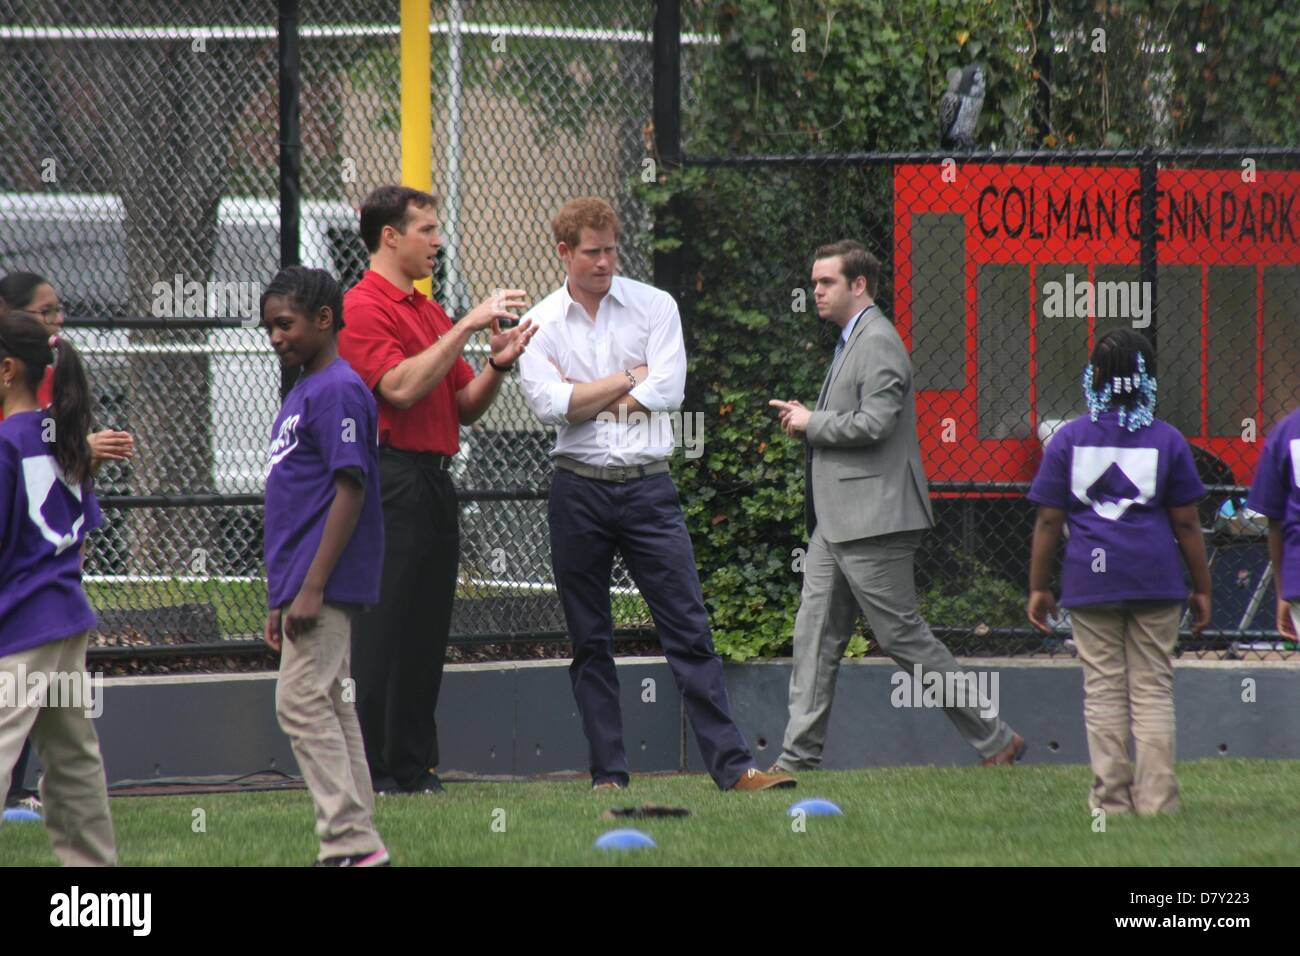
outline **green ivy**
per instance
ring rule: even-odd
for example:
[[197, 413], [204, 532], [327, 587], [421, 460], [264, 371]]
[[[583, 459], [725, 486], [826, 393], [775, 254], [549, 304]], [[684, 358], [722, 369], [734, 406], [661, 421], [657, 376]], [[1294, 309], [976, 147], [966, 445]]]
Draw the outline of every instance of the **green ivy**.
[[1296, 55], [1300, 24], [1300, 6], [1286, 0], [1150, 0], [1146, 2], [1102, 0], [1056, 0], [1051, 8], [1055, 37], [1066, 48], [1054, 57], [1052, 130], [1047, 145], [1125, 147], [1150, 145], [1199, 146], [1285, 145], [1300, 142], [1300, 119], [1296, 91], [1300, 83], [1300, 58]]
[[[688, 156], [940, 149], [937, 110], [947, 70], [978, 61], [985, 66], [988, 87], [977, 138], [981, 148], [1028, 148], [1059, 143], [1085, 147], [1158, 143], [1149, 108], [1151, 76], [1168, 84], [1168, 101], [1179, 114], [1169, 135], [1180, 143], [1296, 142], [1296, 5], [1260, 0], [1223, 3], [1066, 0], [1056, 5], [1049, 29], [1069, 49], [1052, 57], [1052, 115], [1035, 116], [1039, 89], [1034, 54], [1042, 34], [1040, 0], [988, 0], [713, 2], [684, 3], [685, 28], [718, 35], [721, 43], [682, 51], [688, 83], [682, 141]], [[766, 401], [772, 397], [816, 399], [834, 342], [809, 309], [798, 313], [791, 298], [806, 282], [813, 247], [847, 236], [867, 241], [885, 264], [879, 301], [891, 303], [892, 183], [888, 167], [670, 168], [661, 163], [657, 182], [638, 187], [655, 218], [654, 250], [679, 253], [684, 287], [679, 290], [690, 362], [685, 410], [705, 413], [704, 456], [675, 465], [718, 650], [733, 661], [775, 655], [789, 646], [799, 599], [798, 549], [805, 548], [803, 446], [781, 436]], [[1022, 622], [1023, 583], [1002, 579], [988, 568], [967, 563], [920, 591], [919, 609], [934, 626], [1004, 626]], [[1114, 54], [1103, 60], [1082, 55], [1083, 29], [1104, 13]], [[858, 632], [849, 653], [865, 653], [868, 635]], [[1153, 37], [1167, 45], [1166, 59], [1155, 64]], [[1125, 69], [1142, 71], [1142, 80], [1125, 85]], [[1111, 99], [1098, 97], [1102, 69]], [[1277, 109], [1282, 90], [1291, 98], [1287, 109]], [[1198, 92], [1197, 76], [1212, 81]]]
[[[790, 643], [802, 580], [795, 568], [805, 549], [803, 446], [780, 435], [768, 398], [816, 399], [833, 344], [806, 298], [797, 312], [797, 290], [805, 286], [813, 246], [850, 235], [888, 240], [892, 218], [892, 181], [887, 168], [756, 172], [694, 168], [666, 171], [641, 194], [656, 216], [656, 249], [682, 251], [690, 366], [685, 409], [705, 413], [704, 457], [679, 463], [676, 469], [719, 652], [736, 661], [777, 654]], [[1030, 79], [1025, 62], [1011, 52], [1025, 41], [1021, 24], [996, 18], [990, 5], [933, 1], [910, 6], [861, 0], [850, 3], [725, 3], [712, 5], [713, 21], [692, 27], [720, 35], [721, 43], [690, 60], [694, 108], [683, 120], [688, 153], [817, 152], [939, 148], [935, 105], [946, 84], [945, 71], [977, 59], [985, 64], [990, 83], [980, 127], [992, 138], [1019, 135]], [[870, 645], [861, 629], [851, 640], [847, 654], [859, 657]]]

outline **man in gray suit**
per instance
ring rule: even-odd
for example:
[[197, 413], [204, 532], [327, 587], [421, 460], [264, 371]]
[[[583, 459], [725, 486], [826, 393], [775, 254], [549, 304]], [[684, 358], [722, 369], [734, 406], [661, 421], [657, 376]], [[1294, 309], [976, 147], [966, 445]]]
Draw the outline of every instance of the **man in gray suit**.
[[[796, 620], [788, 721], [782, 754], [773, 768], [788, 772], [816, 768], [820, 765], [839, 664], [852, 632], [856, 605], [861, 608], [879, 646], [910, 674], [943, 673], [945, 689], [957, 685], [945, 675], [962, 673], [955, 660], [917, 612], [913, 560], [925, 530], [933, 526], [927, 483], [920, 460], [911, 361], [896, 329], [874, 303], [880, 263], [858, 242], [846, 240], [818, 248], [811, 273], [818, 316], [839, 326], [841, 333], [815, 411], [796, 402], [771, 401], [781, 412], [781, 426], [788, 436], [806, 442], [806, 512], [810, 536], [799, 612]], [[1026, 742], [997, 716], [983, 716], [973, 692], [963, 700], [943, 700], [945, 713], [987, 765], [1013, 764], [1021, 755]]]

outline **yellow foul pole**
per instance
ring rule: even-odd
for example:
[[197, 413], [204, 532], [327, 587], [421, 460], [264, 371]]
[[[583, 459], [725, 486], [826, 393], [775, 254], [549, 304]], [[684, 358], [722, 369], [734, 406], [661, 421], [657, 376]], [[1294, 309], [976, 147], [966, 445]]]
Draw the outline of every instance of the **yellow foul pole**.
[[[431, 91], [431, 65], [430, 0], [400, 0], [401, 164], [402, 185], [428, 192], [432, 190]], [[431, 279], [416, 281], [416, 287], [426, 295], [431, 295]]]

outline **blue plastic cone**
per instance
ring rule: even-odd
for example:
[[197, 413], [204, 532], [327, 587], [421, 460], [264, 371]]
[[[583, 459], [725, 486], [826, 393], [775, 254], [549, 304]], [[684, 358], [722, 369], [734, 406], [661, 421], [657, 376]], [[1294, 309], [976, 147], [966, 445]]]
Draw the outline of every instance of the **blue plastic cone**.
[[842, 810], [834, 803], [822, 798], [807, 798], [793, 804], [788, 811], [788, 816], [794, 816], [801, 812], [808, 816], [836, 816], [843, 815]]
[[596, 840], [594, 847], [600, 850], [628, 850], [646, 848], [653, 848], [657, 846], [652, 838], [639, 830], [631, 829], [620, 829], [607, 832]]

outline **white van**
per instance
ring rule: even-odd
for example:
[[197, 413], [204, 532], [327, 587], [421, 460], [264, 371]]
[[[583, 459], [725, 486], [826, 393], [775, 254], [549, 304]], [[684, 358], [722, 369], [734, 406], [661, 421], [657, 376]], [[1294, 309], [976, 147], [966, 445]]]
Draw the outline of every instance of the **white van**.
[[[209, 415], [213, 462], [212, 489], [221, 494], [258, 493], [263, 490], [267, 434], [279, 406], [280, 369], [263, 333], [256, 326], [257, 295], [252, 296], [248, 328], [211, 330], [202, 344], [134, 343], [127, 331], [76, 328], [71, 333], [91, 366], [103, 372], [96, 382], [97, 391], [112, 392], [113, 368], [124, 355], [199, 350], [211, 355]], [[125, 316], [128, 296], [123, 204], [119, 196], [103, 194], [0, 193], [0, 275], [21, 269], [49, 277], [72, 316]], [[241, 283], [259, 290], [279, 268], [279, 208], [277, 199], [228, 197], [220, 200], [211, 276], [183, 276], [183, 280], [210, 284]], [[331, 272], [346, 288], [359, 279], [369, 260], [358, 231], [358, 212], [343, 202], [303, 201], [300, 219], [300, 260], [303, 265]], [[155, 280], [172, 287], [175, 277], [158, 275]], [[203, 314], [214, 315], [211, 290]]]
[[[69, 332], [88, 362], [104, 425], [130, 427], [120, 408], [132, 390], [124, 356], [201, 351], [210, 355], [208, 417], [213, 472], [207, 489], [223, 495], [263, 493], [269, 431], [279, 407], [280, 367], [253, 315], [248, 328], [210, 330], [201, 342], [143, 342], [126, 331], [76, 327]], [[113, 317], [129, 315], [123, 204], [118, 196], [102, 194], [0, 194], [0, 275], [22, 269], [50, 278], [72, 317]], [[495, 587], [522, 584], [527, 589], [549, 588], [550, 574], [544, 502], [491, 501], [466, 503], [462, 517], [462, 558], [468, 574]], [[453, 468], [459, 487], [533, 487], [549, 469], [547, 452], [554, 439], [528, 412], [515, 377], [476, 427], [462, 429], [461, 451]], [[211, 298], [214, 284], [258, 283], [250, 308], [255, 312], [260, 289], [279, 269], [279, 210], [276, 198], [225, 198], [219, 202], [211, 276], [183, 276], [183, 280], [210, 283], [204, 315], [220, 314]], [[303, 201], [300, 220], [300, 260], [303, 265], [326, 270], [339, 279], [345, 290], [359, 280], [370, 259], [358, 232], [358, 211], [340, 202]], [[223, 574], [258, 575], [261, 549], [261, 509], [257, 506], [216, 508], [222, 546], [216, 564]], [[478, 361], [486, 358], [487, 342], [481, 334], [466, 348]], [[114, 484], [110, 468], [102, 491], [120, 494], [136, 491], [128, 484]], [[163, 381], [156, 390], [137, 401], [166, 401]], [[150, 283], [173, 284], [174, 276], [149, 276]], [[109, 523], [126, 520], [120, 512], [109, 517]], [[175, 308], [164, 308], [159, 314], [177, 314]]]

